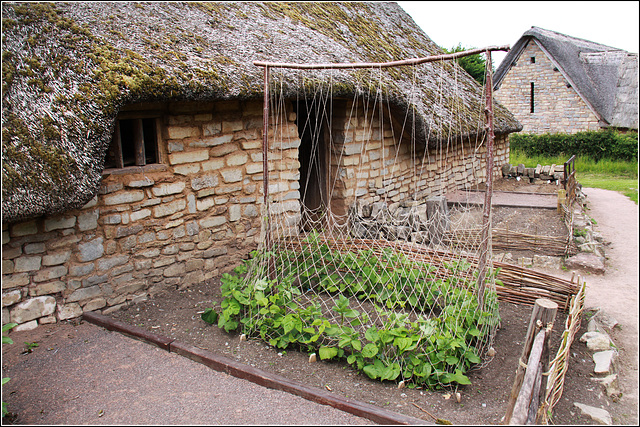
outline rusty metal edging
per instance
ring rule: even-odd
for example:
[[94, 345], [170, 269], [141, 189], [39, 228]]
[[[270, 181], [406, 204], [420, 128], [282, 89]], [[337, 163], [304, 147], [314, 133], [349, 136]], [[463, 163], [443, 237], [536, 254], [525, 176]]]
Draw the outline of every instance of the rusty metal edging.
[[386, 410], [370, 404], [345, 398], [320, 389], [306, 386], [276, 374], [270, 373], [238, 362], [188, 344], [184, 344], [172, 339], [152, 333], [140, 327], [129, 325], [98, 313], [92, 312], [86, 312], [81, 316], [86, 321], [109, 330], [119, 332], [132, 338], [151, 344], [168, 351], [193, 360], [217, 371], [223, 372], [238, 378], [250, 381], [262, 386], [290, 393], [319, 404], [327, 405], [343, 411], [369, 420], [381, 424], [406, 425], [434, 424], [427, 421]]

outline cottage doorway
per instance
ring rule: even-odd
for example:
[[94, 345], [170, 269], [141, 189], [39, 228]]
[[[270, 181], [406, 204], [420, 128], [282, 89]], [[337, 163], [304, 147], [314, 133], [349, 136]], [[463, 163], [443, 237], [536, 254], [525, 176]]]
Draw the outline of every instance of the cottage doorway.
[[329, 205], [328, 190], [328, 129], [329, 118], [326, 108], [326, 100], [316, 98], [312, 100], [300, 100], [294, 103], [294, 109], [296, 113], [296, 124], [298, 128], [299, 137], [301, 141], [299, 150], [300, 174], [299, 179], [301, 208], [302, 206], [302, 227], [303, 231], [320, 230], [326, 223], [325, 214]]

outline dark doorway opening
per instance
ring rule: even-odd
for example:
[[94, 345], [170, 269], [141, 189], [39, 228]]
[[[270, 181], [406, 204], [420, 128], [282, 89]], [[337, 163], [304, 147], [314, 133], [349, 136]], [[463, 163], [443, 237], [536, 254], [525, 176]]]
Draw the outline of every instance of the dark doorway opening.
[[299, 150], [300, 174], [299, 182], [302, 211], [302, 228], [306, 231], [322, 228], [324, 222], [323, 216], [329, 206], [328, 193], [328, 141], [328, 128], [329, 122], [324, 103], [315, 99], [311, 101], [302, 100], [293, 102], [299, 137], [301, 141]]

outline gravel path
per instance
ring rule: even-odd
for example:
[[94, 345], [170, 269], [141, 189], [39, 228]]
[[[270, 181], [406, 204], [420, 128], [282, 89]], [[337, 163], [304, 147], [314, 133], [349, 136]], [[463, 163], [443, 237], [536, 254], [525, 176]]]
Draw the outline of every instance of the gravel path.
[[[236, 425], [240, 424], [299, 425], [361, 425], [374, 423], [331, 407], [314, 403], [288, 393], [269, 389], [216, 371], [186, 358], [93, 325], [86, 321], [77, 326], [66, 324], [39, 327], [42, 338], [34, 335], [35, 331], [12, 333], [14, 344], [3, 346], [3, 355], [12, 360], [2, 374], [12, 379], [2, 388], [2, 400], [8, 403], [10, 412], [18, 414], [15, 424], [53, 424], [78, 425], [87, 424], [154, 425]], [[20, 355], [25, 340], [39, 341], [39, 347], [31, 354]], [[5, 353], [12, 348], [12, 354]]]
[[597, 222], [595, 230], [601, 233], [606, 242], [611, 242], [605, 248], [607, 260], [605, 275], [592, 275], [584, 278], [587, 283], [586, 307], [600, 307], [619, 322], [620, 330], [614, 330], [613, 338], [620, 350], [619, 365], [619, 381], [623, 395], [620, 404], [628, 407], [629, 418], [624, 422], [636, 426], [638, 422], [638, 316], [639, 311], [638, 300], [639, 287], [638, 264], [639, 260], [638, 243], [638, 205], [617, 192], [592, 188], [583, 188], [583, 192], [587, 195], [588, 208], [587, 214]]

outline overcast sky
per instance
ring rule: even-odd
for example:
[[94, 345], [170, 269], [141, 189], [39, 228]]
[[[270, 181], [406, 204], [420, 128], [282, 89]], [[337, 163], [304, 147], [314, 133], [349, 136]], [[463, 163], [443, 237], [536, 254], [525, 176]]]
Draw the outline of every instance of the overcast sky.
[[[399, 1], [401, 6], [436, 44], [442, 47], [451, 48], [460, 44], [466, 48], [478, 48], [497, 45], [506, 45], [513, 46], [523, 33], [534, 26], [637, 53], [640, 35], [639, 22], [639, 2], [634, 1], [449, 1]], [[502, 52], [492, 52], [494, 66], [498, 66], [506, 54]]]

